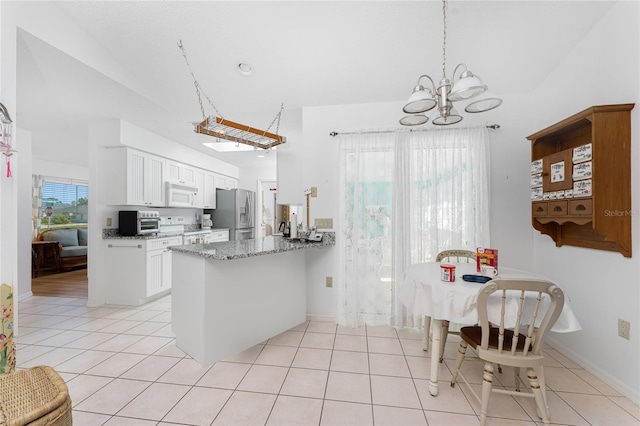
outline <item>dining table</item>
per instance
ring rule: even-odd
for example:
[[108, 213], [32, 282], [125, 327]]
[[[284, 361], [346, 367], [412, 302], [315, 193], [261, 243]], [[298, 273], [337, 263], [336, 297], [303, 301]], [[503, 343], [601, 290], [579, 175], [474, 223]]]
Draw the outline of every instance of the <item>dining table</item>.
[[[431, 333], [432, 338], [430, 368], [429, 391], [432, 396], [438, 396], [438, 383], [439, 359], [443, 321], [448, 321], [464, 325], [472, 325], [478, 322], [477, 304], [478, 292], [483, 283], [463, 281], [463, 275], [479, 275], [475, 263], [455, 263], [455, 280], [451, 282], [441, 280], [441, 263], [435, 262], [412, 264], [406, 268], [399, 292], [399, 299], [409, 311], [416, 315], [431, 317], [432, 328]], [[578, 331], [582, 329], [578, 319], [565, 300], [562, 313], [550, 331], [561, 333]], [[494, 279], [549, 279], [536, 274], [518, 269], [500, 266]], [[513, 299], [512, 303], [506, 303], [505, 326], [509, 327], [509, 321], [514, 325], [517, 313], [517, 299], [521, 296], [519, 292], [508, 292], [508, 297]], [[489, 322], [499, 323], [501, 305], [501, 297], [490, 298], [488, 306]]]

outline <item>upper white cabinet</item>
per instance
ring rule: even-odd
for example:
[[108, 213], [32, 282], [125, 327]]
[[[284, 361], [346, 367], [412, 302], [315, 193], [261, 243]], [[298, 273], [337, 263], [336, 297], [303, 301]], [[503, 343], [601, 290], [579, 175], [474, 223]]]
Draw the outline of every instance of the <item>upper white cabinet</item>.
[[204, 186], [202, 191], [203, 197], [203, 208], [212, 209], [216, 209], [216, 193], [217, 183], [216, 174], [212, 172], [205, 171], [204, 176]]
[[231, 178], [226, 176], [218, 175], [216, 176], [217, 182], [217, 188], [228, 189], [235, 189], [238, 187], [238, 183], [237, 179]]
[[189, 185], [196, 185], [196, 173], [197, 169], [191, 166], [180, 163], [170, 160], [166, 160], [167, 181], [177, 182]]
[[164, 206], [165, 202], [164, 192], [165, 172], [165, 159], [157, 156], [128, 148], [105, 149], [108, 167], [105, 171], [106, 175], [106, 180], [109, 184], [105, 186], [105, 204], [120, 205], [151, 206]]
[[195, 169], [195, 186], [199, 189], [195, 199], [194, 207], [201, 208], [212, 209], [216, 208], [216, 173], [201, 169]]
[[109, 205], [123, 205], [157, 207], [166, 207], [166, 182], [169, 181], [199, 188], [192, 208], [216, 209], [216, 188], [232, 189], [237, 188], [237, 179], [221, 175], [209, 170], [199, 168], [126, 147], [104, 148], [106, 161], [99, 172], [105, 185], [99, 192], [104, 198], [103, 203]]

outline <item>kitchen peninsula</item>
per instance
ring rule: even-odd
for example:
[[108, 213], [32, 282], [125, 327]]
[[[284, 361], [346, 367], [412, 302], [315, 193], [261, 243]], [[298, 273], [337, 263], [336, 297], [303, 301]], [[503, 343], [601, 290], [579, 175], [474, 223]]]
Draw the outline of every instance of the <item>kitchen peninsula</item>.
[[172, 329], [176, 336], [176, 345], [201, 364], [206, 366], [251, 347], [299, 324], [306, 320], [306, 279], [305, 252], [309, 249], [324, 248], [335, 245], [335, 233], [325, 233], [322, 242], [316, 243], [297, 241], [278, 236], [270, 236], [258, 239], [240, 240], [217, 243], [176, 246], [170, 248], [173, 253], [172, 268]]

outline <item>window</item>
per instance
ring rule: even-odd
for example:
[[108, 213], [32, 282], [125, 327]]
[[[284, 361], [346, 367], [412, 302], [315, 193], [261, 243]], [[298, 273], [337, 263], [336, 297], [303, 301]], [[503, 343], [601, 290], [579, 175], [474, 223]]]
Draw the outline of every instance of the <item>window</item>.
[[88, 185], [84, 182], [54, 179], [45, 177], [42, 183], [41, 200], [38, 216], [40, 220], [39, 227], [50, 227], [88, 224]]

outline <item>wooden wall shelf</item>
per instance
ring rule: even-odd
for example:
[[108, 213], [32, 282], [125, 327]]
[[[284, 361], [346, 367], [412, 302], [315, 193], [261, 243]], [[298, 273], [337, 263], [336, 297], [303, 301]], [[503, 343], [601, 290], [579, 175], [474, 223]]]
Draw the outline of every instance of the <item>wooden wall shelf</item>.
[[532, 225], [536, 230], [551, 237], [558, 246], [567, 245], [620, 252], [626, 257], [632, 256], [631, 226], [631, 112], [635, 104], [618, 104], [591, 107], [526, 138], [531, 141], [532, 167]]

